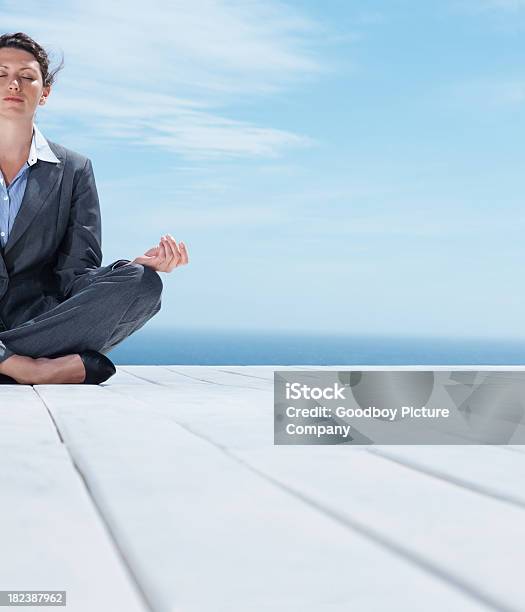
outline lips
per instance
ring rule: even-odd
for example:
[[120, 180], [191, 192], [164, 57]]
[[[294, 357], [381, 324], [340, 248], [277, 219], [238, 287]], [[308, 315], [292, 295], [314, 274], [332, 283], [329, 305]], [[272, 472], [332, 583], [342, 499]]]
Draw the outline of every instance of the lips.
[[4, 98], [4, 101], [22, 102], [24, 101], [22, 100], [24, 99], [15, 97], [9, 96]]

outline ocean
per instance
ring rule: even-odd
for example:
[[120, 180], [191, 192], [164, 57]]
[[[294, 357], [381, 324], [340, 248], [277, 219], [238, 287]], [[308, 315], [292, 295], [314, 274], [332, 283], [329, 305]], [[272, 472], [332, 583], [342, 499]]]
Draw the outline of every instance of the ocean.
[[182, 364], [209, 365], [450, 365], [525, 365], [525, 340], [493, 339], [466, 339], [410, 337], [349, 336], [279, 332], [216, 330], [190, 330], [146, 328], [135, 333], [108, 354], [116, 364], [127, 365], [149, 364], [154, 365]]

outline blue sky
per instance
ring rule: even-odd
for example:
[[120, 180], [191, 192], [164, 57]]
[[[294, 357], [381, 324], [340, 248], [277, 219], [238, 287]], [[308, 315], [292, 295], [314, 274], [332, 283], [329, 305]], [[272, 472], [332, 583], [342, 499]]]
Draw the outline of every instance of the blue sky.
[[525, 229], [523, 155], [525, 107], [525, 0], [452, 0], [440, 2], [300, 2], [191, 0], [126, 2], [126, 11], [106, 1], [41, 3], [0, 0], [3, 31], [25, 31], [51, 50], [64, 53], [66, 65], [37, 123], [47, 137], [89, 156], [94, 164], [103, 213], [104, 262], [141, 254], [167, 232], [188, 244], [191, 264], [165, 277], [164, 308], [150, 326], [255, 329], [368, 334], [443, 336], [523, 337]]

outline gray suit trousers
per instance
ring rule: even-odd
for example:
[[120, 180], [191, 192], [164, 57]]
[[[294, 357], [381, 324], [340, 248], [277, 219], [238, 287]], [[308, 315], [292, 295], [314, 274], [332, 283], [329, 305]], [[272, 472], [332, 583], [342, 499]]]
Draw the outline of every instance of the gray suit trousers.
[[89, 284], [50, 310], [14, 328], [0, 332], [0, 362], [15, 354], [33, 357], [49, 357], [76, 353], [89, 349], [106, 353], [142, 326], [160, 310], [161, 302], [162, 282], [158, 273], [147, 267], [133, 262], [114, 269], [100, 268], [93, 273]]

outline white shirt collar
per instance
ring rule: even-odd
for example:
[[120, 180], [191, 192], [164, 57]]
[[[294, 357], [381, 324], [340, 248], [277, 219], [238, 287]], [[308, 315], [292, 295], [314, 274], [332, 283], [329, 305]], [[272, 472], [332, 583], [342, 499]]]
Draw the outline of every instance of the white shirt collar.
[[27, 163], [30, 166], [34, 165], [39, 159], [43, 161], [54, 163], [60, 163], [60, 160], [55, 155], [49, 146], [48, 142], [39, 130], [36, 125], [33, 125], [33, 136]]

